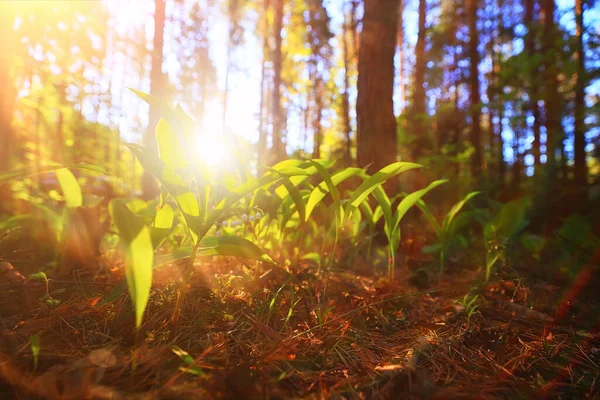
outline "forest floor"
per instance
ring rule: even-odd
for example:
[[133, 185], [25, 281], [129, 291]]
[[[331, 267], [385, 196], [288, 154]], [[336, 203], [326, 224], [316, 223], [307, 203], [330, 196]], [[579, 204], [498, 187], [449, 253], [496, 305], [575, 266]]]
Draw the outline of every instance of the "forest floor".
[[[120, 277], [115, 267], [75, 271], [71, 277], [51, 280], [49, 292], [60, 304], [50, 308], [37, 300], [45, 294], [45, 285], [31, 282], [18, 285], [0, 282], [0, 398], [183, 399], [208, 398], [255, 399], [309, 398], [374, 399], [600, 398], [600, 305], [586, 272], [565, 289], [528, 279], [498, 281], [481, 286], [481, 274], [471, 270], [449, 274], [441, 282], [419, 283], [420, 290], [406, 281], [408, 272], [399, 267], [395, 283], [390, 287], [385, 280], [373, 274], [333, 269], [326, 279], [317, 279], [317, 266], [304, 263], [289, 269], [256, 269], [232, 259], [197, 265], [184, 300], [182, 313], [175, 327], [171, 320], [176, 296], [174, 282], [178, 269], [176, 265], [157, 273], [148, 310], [136, 344], [130, 300], [126, 293], [112, 303], [102, 301]], [[476, 311], [469, 319], [459, 300], [472, 290], [479, 294]], [[31, 335], [40, 335], [40, 351], [36, 367], [30, 344]]]

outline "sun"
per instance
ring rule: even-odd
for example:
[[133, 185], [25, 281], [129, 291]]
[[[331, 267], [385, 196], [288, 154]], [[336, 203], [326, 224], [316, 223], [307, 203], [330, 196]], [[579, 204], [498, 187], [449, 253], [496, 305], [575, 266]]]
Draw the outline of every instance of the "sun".
[[221, 136], [214, 136], [207, 134], [202, 134], [197, 139], [197, 155], [199, 156], [202, 163], [212, 167], [226, 166], [231, 159], [231, 151]]
[[196, 154], [202, 164], [212, 167], [226, 168], [231, 164], [234, 158], [232, 146], [223, 134], [221, 121], [215, 118], [207, 118], [204, 122], [203, 127], [203, 131], [198, 133], [196, 137]]

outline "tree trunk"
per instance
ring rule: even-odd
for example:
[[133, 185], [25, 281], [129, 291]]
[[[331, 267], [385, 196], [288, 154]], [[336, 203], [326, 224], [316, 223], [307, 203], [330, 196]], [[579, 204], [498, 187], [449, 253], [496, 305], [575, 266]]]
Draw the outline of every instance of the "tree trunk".
[[425, 59], [426, 20], [426, 12], [427, 4], [426, 0], [420, 0], [418, 14], [418, 36], [415, 51], [415, 83], [412, 118], [413, 120], [413, 133], [416, 139], [412, 151], [413, 160], [416, 162], [422, 153], [425, 132], [424, 127], [424, 120], [426, 112], [426, 100], [424, 84], [425, 78], [425, 70], [426, 66]]
[[542, 0], [542, 6], [544, 21], [543, 44], [544, 68], [544, 100], [546, 112], [547, 148], [547, 163], [553, 177], [556, 173], [556, 151], [562, 140], [561, 125], [560, 96], [558, 92], [557, 69], [557, 52], [555, 48], [557, 33], [554, 19], [555, 7], [555, 0]]
[[[150, 88], [150, 94], [154, 96], [165, 96], [165, 77], [162, 71], [163, 57], [164, 34], [165, 12], [165, 0], [155, 0], [154, 27], [154, 32]], [[158, 108], [150, 106], [149, 119], [149, 124], [144, 137], [144, 143], [148, 151], [156, 154], [158, 153], [155, 135], [155, 129], [160, 117], [160, 112]], [[147, 200], [153, 199], [160, 193], [155, 178], [151, 176], [148, 172], [144, 171], [142, 178], [142, 199]]]
[[345, 135], [346, 146], [345, 151], [345, 165], [352, 165], [352, 156], [351, 152], [352, 144], [351, 138], [352, 130], [350, 120], [350, 105], [349, 101], [350, 83], [350, 58], [348, 42], [348, 36], [351, 31], [350, 29], [348, 16], [344, 12], [344, 22], [342, 36], [342, 45], [344, 68], [344, 90], [342, 94], [342, 114], [343, 128]]
[[272, 98], [273, 126], [273, 147], [274, 161], [279, 161], [285, 158], [286, 153], [282, 138], [283, 134], [283, 115], [281, 101], [281, 83], [282, 61], [282, 34], [283, 26], [284, 0], [275, 0], [274, 32], [275, 42], [275, 48], [273, 58], [274, 78], [273, 82], [274, 84]]
[[405, 70], [404, 72], [405, 65], [404, 42], [403, 12], [404, 5], [403, 0], [399, 0], [398, 13], [399, 13], [398, 18], [398, 35], [397, 39], [398, 43], [399, 59], [399, 87], [400, 97], [401, 113], [403, 113], [406, 102]]
[[320, 150], [323, 138], [322, 131], [321, 122], [323, 107], [323, 102], [322, 98], [323, 94], [323, 82], [315, 66], [315, 76], [316, 78], [314, 90], [315, 92], [315, 112], [313, 118], [313, 152], [312, 156], [315, 160], [321, 158], [321, 154]]
[[585, 135], [586, 131], [584, 122], [585, 116], [585, 90], [586, 84], [585, 55], [583, 39], [583, 34], [584, 28], [583, 24], [584, 0], [576, 0], [575, 4], [576, 34], [576, 47], [577, 71], [575, 89], [574, 120], [574, 181], [578, 189], [582, 189], [584, 193], [587, 185], [587, 171], [585, 147], [586, 147], [586, 140]]
[[360, 41], [358, 68], [358, 82], [357, 115], [358, 119], [357, 142], [358, 165], [362, 167], [369, 165], [369, 171], [373, 172], [396, 160], [397, 152], [397, 141], [396, 122], [393, 107], [394, 59], [397, 31], [398, 14], [397, 9], [399, 0], [365, 0], [364, 9], [363, 25]]
[[265, 100], [266, 92], [265, 88], [266, 74], [266, 65], [267, 55], [269, 51], [269, 45], [268, 41], [269, 37], [269, 25], [268, 16], [270, 5], [270, 0], [263, 0], [264, 9], [263, 10], [263, 56], [261, 68], [261, 82], [260, 86], [261, 90], [259, 112], [259, 134], [257, 154], [257, 159], [259, 170], [259, 175], [263, 173], [261, 166], [267, 163], [267, 128], [268, 124], [264, 120], [268, 118], [268, 114], [265, 114]]
[[[15, 54], [15, 46], [18, 42], [15, 37], [13, 28], [15, 15], [11, 12], [11, 6], [7, 6], [0, 15], [0, 32], [3, 42], [3, 48], [0, 52], [0, 87], [3, 89], [0, 93], [0, 150], [1, 154], [0, 159], [0, 173], [1, 173], [13, 168], [13, 157], [15, 152], [14, 145], [14, 132], [11, 127], [17, 94], [10, 72], [10, 70]], [[0, 215], [9, 211], [12, 202], [10, 197], [12, 197], [9, 185], [5, 184], [0, 184]]]
[[474, 149], [474, 153], [472, 157], [471, 172], [473, 178], [478, 184], [481, 177], [482, 164], [481, 133], [480, 116], [481, 118], [479, 83], [479, 66], [480, 56], [478, 51], [479, 37], [477, 29], [477, 11], [478, 7], [477, 0], [467, 0], [468, 15], [469, 41], [470, 73], [469, 81], [470, 83], [470, 110], [471, 122], [470, 141]]
[[[534, 139], [532, 145], [532, 153], [534, 160], [535, 170], [539, 169], [541, 162], [540, 138], [541, 124], [541, 117], [538, 102], [539, 97], [537, 80], [538, 80], [539, 69], [537, 63], [532, 66], [529, 77], [530, 82], [529, 97], [529, 106], [534, 120], [533, 125], [533, 135]], [[533, 60], [536, 52], [536, 36], [534, 24], [534, 12], [535, 0], [525, 0], [525, 14], [524, 23], [528, 31], [525, 40], [525, 50], [529, 60]]]

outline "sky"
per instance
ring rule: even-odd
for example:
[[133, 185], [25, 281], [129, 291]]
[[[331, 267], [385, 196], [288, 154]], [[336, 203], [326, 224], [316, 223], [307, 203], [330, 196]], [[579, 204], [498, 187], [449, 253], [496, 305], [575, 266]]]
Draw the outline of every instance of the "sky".
[[[254, 35], [257, 13], [250, 13], [242, 23], [245, 31], [243, 45], [234, 52], [233, 57], [234, 70], [230, 74], [229, 81], [228, 114], [227, 129], [252, 142], [256, 142], [258, 137], [258, 115], [260, 100], [260, 89], [262, 50], [261, 39]], [[125, 2], [117, 0], [104, 0], [113, 14], [117, 16], [117, 29], [130, 29], [131, 24], [145, 31], [147, 39], [151, 42], [153, 34], [153, 2], [144, 0], [132, 0]], [[220, 11], [220, 7], [215, 7], [211, 16], [209, 36], [210, 44], [210, 56], [217, 70], [217, 83], [220, 90], [224, 91], [227, 59], [228, 20]], [[413, 48], [416, 41], [417, 31], [417, 0], [407, 1], [404, 12], [404, 22], [405, 38], [408, 48]], [[215, 98], [208, 107], [207, 135], [219, 134], [221, 128], [222, 102], [220, 98]], [[323, 0], [332, 22], [330, 28], [335, 35], [340, 31], [343, 20], [342, 8], [344, 0]], [[561, 24], [568, 29], [574, 29], [573, 1], [565, 0], [558, 0], [558, 12]], [[303, 146], [298, 119], [292, 116], [288, 121], [288, 152]], [[166, 42], [164, 70], [172, 75], [177, 70], [177, 59]], [[598, 29], [600, 18], [600, 4], [586, 11], [586, 25]], [[398, 115], [401, 110], [400, 93], [395, 90], [395, 111]], [[600, 82], [588, 88], [588, 94], [600, 93]], [[512, 139], [512, 132], [505, 127], [504, 137], [509, 143]], [[147, 106], [141, 105], [134, 113], [147, 113]], [[407, 63], [414, 62], [411, 51], [407, 51]], [[509, 161], [512, 157], [512, 148], [506, 148], [506, 155]], [[125, 95], [123, 103], [133, 102], [129, 95]], [[485, 63], [481, 63], [480, 70], [482, 76], [485, 71]], [[167, 1], [167, 15], [169, 15], [172, 4]], [[307, 144], [308, 149], [312, 149], [310, 138]], [[571, 149], [571, 144], [567, 142], [567, 150]], [[355, 99], [356, 93], [352, 93], [351, 100]], [[336, 49], [335, 36], [332, 43]], [[148, 86], [147, 81], [140, 84]], [[482, 95], [486, 92], [483, 86]], [[395, 64], [398, 66], [398, 56]], [[565, 130], [570, 130], [568, 125]], [[593, 132], [589, 135], [598, 134]]]

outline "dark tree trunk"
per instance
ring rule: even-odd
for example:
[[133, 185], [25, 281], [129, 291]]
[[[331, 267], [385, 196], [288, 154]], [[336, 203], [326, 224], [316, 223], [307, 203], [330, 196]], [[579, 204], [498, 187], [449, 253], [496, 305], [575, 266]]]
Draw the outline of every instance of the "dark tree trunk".
[[469, 83], [470, 89], [470, 112], [471, 120], [470, 141], [474, 149], [474, 153], [472, 157], [471, 172], [473, 178], [479, 183], [483, 162], [481, 144], [481, 127], [480, 122], [481, 112], [480, 108], [479, 67], [480, 56], [478, 51], [479, 37], [477, 29], [477, 13], [478, 7], [477, 0], [467, 0], [468, 24], [470, 38], [469, 43], [470, 71]]
[[269, 29], [268, 14], [270, 6], [270, 0], [263, 0], [263, 30], [263, 56], [261, 68], [261, 90], [259, 112], [259, 134], [257, 154], [258, 165], [260, 173], [262, 173], [261, 165], [265, 165], [267, 162], [267, 125], [268, 113], [265, 113], [265, 98], [267, 94], [265, 89], [266, 77], [266, 65], [267, 55], [269, 52]]
[[369, 171], [373, 172], [396, 160], [397, 152], [397, 141], [396, 122], [393, 107], [394, 59], [396, 43], [398, 15], [398, 0], [365, 0], [364, 9], [363, 25], [360, 41], [358, 68], [358, 82], [357, 115], [358, 119], [357, 142], [358, 165], [362, 167], [370, 165]]
[[554, 19], [555, 7], [555, 0], [542, 0], [542, 7], [544, 20], [543, 43], [544, 69], [544, 99], [546, 115], [547, 145], [547, 164], [553, 177], [556, 173], [556, 151], [562, 142], [562, 138], [560, 100], [560, 96], [558, 91], [557, 68], [557, 52], [555, 48], [557, 33]]
[[583, 39], [583, 34], [584, 28], [583, 24], [584, 0], [576, 0], [575, 4], [576, 34], [576, 43], [577, 75], [575, 89], [574, 120], [574, 180], [577, 187], [582, 189], [584, 193], [587, 185], [587, 174], [586, 155], [585, 151], [586, 141], [585, 135], [586, 131], [584, 122], [585, 116], [585, 100], [584, 102], [586, 84], [585, 55]]
[[[166, 87], [165, 76], [162, 71], [164, 39], [165, 9], [165, 0], [155, 0], [154, 27], [154, 32], [150, 86], [150, 94], [154, 96], [164, 96]], [[160, 117], [160, 112], [156, 107], [150, 106], [149, 119], [149, 125], [144, 137], [144, 143], [147, 150], [155, 154], [158, 152], [155, 136], [155, 129]], [[159, 193], [158, 185], [155, 178], [145, 171], [142, 177], [142, 197], [146, 200], [154, 199]]]
[[275, 44], [273, 59], [274, 78], [273, 83], [274, 84], [272, 96], [273, 128], [272, 132], [274, 161], [279, 161], [285, 158], [286, 152], [283, 143], [283, 128], [284, 122], [281, 101], [281, 83], [282, 61], [282, 36], [283, 24], [284, 0], [275, 0], [274, 30]]
[[406, 102], [406, 96], [405, 73], [404, 69], [405, 67], [404, 40], [403, 13], [404, 3], [403, 5], [403, 0], [399, 0], [398, 13], [399, 13], [398, 18], [398, 35], [397, 42], [398, 40], [399, 62], [399, 86], [401, 108], [403, 112]]
[[351, 32], [347, 15], [344, 13], [344, 23], [342, 35], [342, 44], [344, 68], [344, 90], [342, 94], [342, 110], [343, 130], [344, 130], [346, 146], [345, 151], [345, 165], [352, 165], [352, 155], [351, 151], [352, 145], [352, 141], [351, 137], [352, 131], [350, 120], [350, 105], [349, 101], [350, 83], [350, 58], [348, 40], [349, 33]]
[[425, 126], [424, 122], [426, 111], [426, 100], [424, 84], [425, 78], [425, 70], [426, 66], [425, 61], [426, 20], [426, 12], [427, 4], [426, 0], [420, 0], [418, 14], [418, 36], [415, 51], [415, 84], [413, 104], [413, 111], [412, 115], [413, 121], [412, 125], [415, 138], [412, 154], [413, 160], [416, 162], [422, 153], [424, 144]]
[[[535, 169], [537, 170], [541, 164], [540, 136], [541, 126], [541, 117], [538, 102], [539, 98], [538, 89], [538, 84], [539, 68], [536, 62], [531, 68], [529, 79], [530, 85], [529, 94], [529, 106], [533, 119], [533, 135], [534, 139], [532, 145], [532, 153], [534, 160]], [[534, 16], [535, 0], [525, 0], [525, 14], [524, 23], [528, 30], [525, 40], [525, 50], [529, 60], [533, 60], [536, 53], [536, 34]]]

